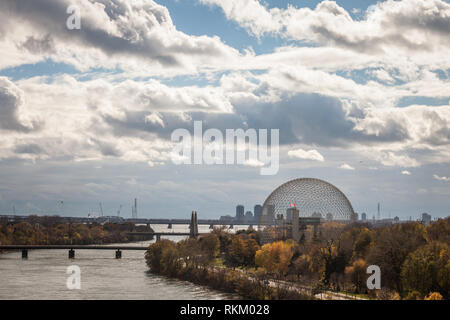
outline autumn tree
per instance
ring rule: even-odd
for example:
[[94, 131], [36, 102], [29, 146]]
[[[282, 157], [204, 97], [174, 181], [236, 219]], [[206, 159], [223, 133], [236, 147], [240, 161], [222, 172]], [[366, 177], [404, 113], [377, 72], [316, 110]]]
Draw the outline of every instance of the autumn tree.
[[145, 254], [145, 259], [148, 267], [153, 271], [157, 273], [161, 272], [165, 267], [164, 265], [164, 268], [162, 264], [162, 260], [164, 249], [165, 249], [169, 247], [173, 247], [176, 245], [171, 241], [166, 239], [162, 239], [162, 240], [156, 242], [150, 245], [147, 250]]
[[426, 235], [425, 228], [421, 223], [410, 222], [382, 228], [376, 230], [373, 242], [370, 248], [367, 259], [368, 264], [378, 265], [382, 272], [382, 286], [386, 286], [394, 289], [398, 292], [402, 292], [401, 274], [402, 266], [407, 256], [418, 248], [426, 244]]
[[294, 251], [294, 241], [278, 241], [270, 244], [265, 244], [261, 249], [257, 251], [255, 257], [255, 261], [257, 266], [262, 267], [270, 273], [276, 274], [280, 276], [286, 274], [288, 270]]
[[431, 292], [437, 291], [447, 296], [450, 289], [448, 286], [448, 275], [446, 271], [449, 264], [449, 259], [450, 253], [448, 244], [434, 243], [423, 246], [408, 255], [402, 267], [401, 273], [401, 277], [404, 290], [407, 293], [411, 291], [418, 291], [423, 296], [424, 296]]
[[210, 260], [214, 259], [219, 254], [220, 244], [219, 238], [215, 234], [211, 233], [201, 237], [199, 240], [201, 250], [207, 255]]
[[350, 281], [355, 287], [356, 292], [359, 293], [365, 292], [367, 276], [366, 269], [367, 271], [367, 264], [362, 258], [358, 258], [360, 259], [355, 260], [352, 265], [345, 268], [345, 275], [348, 281]]

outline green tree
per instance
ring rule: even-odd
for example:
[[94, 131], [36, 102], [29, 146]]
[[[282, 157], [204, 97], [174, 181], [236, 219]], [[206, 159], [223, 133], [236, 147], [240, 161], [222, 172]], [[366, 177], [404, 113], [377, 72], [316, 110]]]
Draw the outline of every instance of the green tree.
[[448, 287], [446, 271], [442, 272], [442, 270], [445, 270], [448, 263], [449, 247], [447, 244], [433, 243], [421, 247], [408, 255], [402, 267], [401, 276], [403, 287], [406, 294], [412, 291], [417, 291], [423, 296], [424, 296], [431, 292], [438, 291], [448, 296]]
[[401, 275], [402, 266], [407, 256], [418, 248], [426, 244], [426, 234], [425, 227], [420, 223], [410, 222], [382, 228], [376, 230], [373, 242], [370, 248], [367, 260], [368, 264], [378, 265], [382, 273], [382, 286], [386, 286], [394, 289], [398, 292], [403, 292], [402, 286]]
[[157, 273], [159, 273], [164, 270], [165, 266], [163, 268], [162, 261], [163, 253], [166, 248], [175, 246], [174, 242], [171, 241], [166, 239], [162, 239], [162, 240], [156, 242], [150, 245], [145, 254], [145, 259], [148, 267], [153, 271]]

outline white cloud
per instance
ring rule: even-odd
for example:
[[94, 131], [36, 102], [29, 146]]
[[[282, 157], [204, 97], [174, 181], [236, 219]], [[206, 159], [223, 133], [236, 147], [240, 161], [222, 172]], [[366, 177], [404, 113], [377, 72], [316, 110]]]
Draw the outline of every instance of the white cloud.
[[295, 158], [322, 162], [324, 161], [324, 157], [316, 150], [312, 149], [307, 151], [300, 148], [299, 149], [293, 150], [288, 151], [288, 156], [291, 158]]
[[164, 128], [165, 126], [164, 122], [160, 114], [156, 112], [155, 113], [151, 113], [151, 114], [146, 116], [145, 119], [146, 122], [149, 122], [153, 124], [157, 124]]
[[347, 170], [354, 170], [356, 169], [348, 164], [345, 163], [340, 166], [339, 167], [340, 169]]
[[441, 176], [434, 174], [433, 177], [438, 180], [441, 181], [450, 181], [450, 177], [442, 176]]
[[376, 155], [376, 159], [386, 166], [410, 167], [416, 167], [420, 166], [420, 164], [417, 160], [412, 158], [407, 155], [403, 154], [397, 154], [393, 152], [389, 151], [385, 152], [381, 152]]
[[450, 4], [440, 0], [411, 0], [379, 2], [368, 10], [364, 20], [353, 20], [348, 12], [333, 1], [322, 0], [313, 10], [306, 7], [300, 9], [290, 5], [285, 9], [273, 8], [269, 9], [258, 0], [243, 1], [237, 0], [199, 0], [203, 3], [216, 5], [222, 8], [227, 18], [235, 21], [254, 35], [259, 36], [266, 34], [277, 34], [290, 39], [316, 42], [344, 47], [352, 50], [377, 54], [390, 50], [397, 50], [401, 52], [419, 52], [425, 50], [439, 50], [450, 45], [448, 37], [448, 28], [450, 17]]
[[[23, 0], [18, 6], [15, 0], [5, 0], [0, 2], [0, 19], [2, 23], [0, 48], [10, 53], [2, 57], [2, 65], [11, 67], [24, 62], [49, 59], [73, 65], [80, 70], [103, 67], [110, 69], [122, 69], [146, 75], [153, 74], [168, 75], [172, 73], [197, 73], [199, 68], [208, 69], [239, 57], [239, 52], [221, 41], [218, 37], [198, 36], [191, 36], [177, 30], [166, 7], [162, 6], [151, 0], [131, 1], [122, 0], [108, 1], [63, 0], [57, 2], [50, 0]], [[69, 5], [79, 5], [82, 16], [82, 29], [73, 31], [67, 29], [63, 17], [68, 17], [66, 10]]]

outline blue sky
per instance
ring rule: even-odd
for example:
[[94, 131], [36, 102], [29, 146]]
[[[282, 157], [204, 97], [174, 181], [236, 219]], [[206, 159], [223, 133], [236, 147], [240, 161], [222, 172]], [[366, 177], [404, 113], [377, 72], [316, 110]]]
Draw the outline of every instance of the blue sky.
[[[0, 5], [0, 48], [2, 55], [0, 66], [0, 212], [38, 213], [86, 216], [89, 211], [98, 211], [98, 203], [102, 202], [106, 211], [113, 214], [122, 203], [124, 216], [131, 215], [131, 203], [134, 196], [139, 199], [142, 217], [186, 217], [193, 209], [203, 218], [234, 213], [235, 204], [242, 203], [248, 208], [263, 201], [273, 188], [288, 180], [303, 177], [313, 177], [330, 181], [345, 192], [357, 212], [375, 213], [377, 202], [382, 202], [383, 217], [417, 218], [424, 211], [441, 218], [450, 214], [450, 92], [449, 88], [450, 62], [450, 4], [442, 0], [362, 1], [305, 1], [146, 0], [130, 3], [124, 0], [23, 0], [18, 6], [14, 0], [4, 0]], [[170, 157], [173, 146], [169, 134], [180, 127], [191, 131], [195, 120], [202, 120], [206, 127], [220, 129], [280, 129], [280, 170], [275, 176], [261, 176], [256, 165], [174, 165]], [[74, 3], [80, 8], [81, 30], [68, 30], [66, 7]], [[58, 212], [55, 203], [65, 201], [64, 212]]]

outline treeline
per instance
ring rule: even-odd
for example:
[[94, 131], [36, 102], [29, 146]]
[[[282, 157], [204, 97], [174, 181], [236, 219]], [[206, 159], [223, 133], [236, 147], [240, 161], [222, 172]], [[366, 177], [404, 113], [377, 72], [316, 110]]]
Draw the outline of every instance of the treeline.
[[[317, 277], [321, 286], [339, 291], [349, 291], [366, 294], [381, 299], [450, 299], [450, 218], [439, 220], [426, 227], [418, 222], [403, 223], [379, 228], [372, 229], [369, 225], [359, 224], [344, 226], [333, 223], [326, 224], [322, 227], [321, 238], [318, 242], [305, 243], [296, 247], [289, 266], [287, 274], [295, 275], [299, 280], [303, 277]], [[378, 265], [381, 270], [381, 282], [382, 290], [368, 290], [366, 285], [367, 275], [366, 270], [369, 265]]]
[[[318, 238], [306, 237], [299, 244], [289, 240], [283, 240], [260, 246], [257, 232], [250, 230], [236, 234], [231, 234], [223, 230], [215, 229], [212, 233], [197, 240], [187, 240], [176, 243], [165, 241], [152, 245], [146, 255], [147, 264], [152, 271], [166, 275], [185, 279], [198, 278], [197, 282], [215, 282], [199, 272], [209, 273], [214, 279], [216, 272], [211, 274], [211, 270], [217, 270], [218, 266], [227, 267], [227, 272], [238, 267], [237, 274], [263, 282], [267, 279], [275, 279], [298, 286], [312, 288], [313, 292], [328, 290], [340, 292], [350, 292], [372, 298], [383, 299], [450, 299], [450, 218], [438, 220], [427, 227], [418, 222], [403, 223], [374, 229], [368, 224], [356, 223], [349, 226], [330, 221], [321, 226]], [[368, 290], [366, 283], [368, 277], [367, 270], [368, 265], [378, 265], [381, 270], [381, 290]], [[260, 292], [252, 297], [268, 297]], [[253, 288], [258, 288], [257, 284], [253, 284]]]
[[[232, 254], [226, 254], [221, 249], [222, 245], [232, 245], [233, 240], [229, 239], [229, 235], [220, 230], [216, 230], [206, 236], [202, 236], [199, 240], [191, 239], [183, 240], [176, 243], [165, 239], [155, 243], [150, 246], [145, 256], [147, 264], [152, 272], [202, 285], [208, 286], [214, 289], [229, 293], [237, 294], [243, 298], [254, 299], [301, 299], [303, 300], [312, 299], [312, 297], [284, 285], [276, 285], [266, 282], [264, 278], [255, 276], [251, 276], [241, 271], [221, 267], [216, 264], [217, 258], [220, 254], [224, 254], [230, 259]], [[241, 239], [237, 235], [234, 239]], [[253, 241], [247, 243], [255, 244]], [[246, 257], [249, 256], [247, 251]]]
[[135, 226], [129, 223], [119, 224], [106, 223], [102, 224], [94, 223], [90, 224], [74, 223], [70, 223], [64, 222], [59, 216], [47, 216], [43, 217], [31, 216], [24, 221], [9, 222], [5, 219], [0, 219], [0, 244], [8, 245], [11, 244], [20, 244], [33, 245], [44, 244], [61, 245], [74, 244], [79, 245], [117, 243], [142, 240], [146, 237], [135, 238], [137, 237], [129, 238], [126, 233], [136, 231], [145, 231], [147, 226]]

